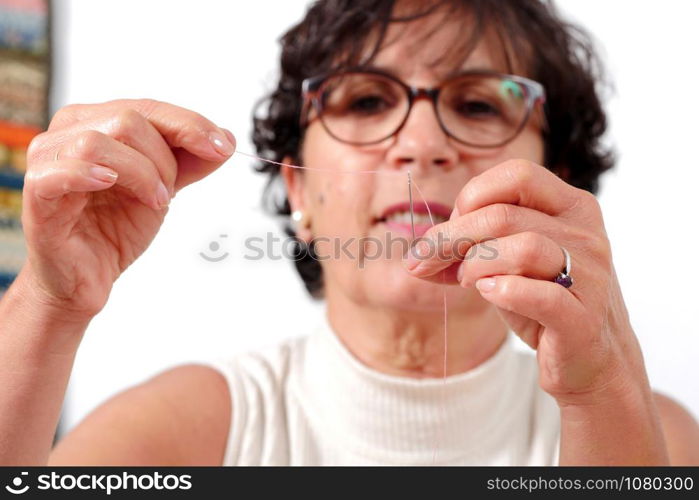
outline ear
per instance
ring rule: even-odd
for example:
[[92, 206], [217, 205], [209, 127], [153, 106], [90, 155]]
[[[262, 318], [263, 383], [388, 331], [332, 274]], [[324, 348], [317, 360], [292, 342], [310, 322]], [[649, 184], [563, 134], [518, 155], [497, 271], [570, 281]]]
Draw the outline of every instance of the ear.
[[[291, 211], [300, 210], [304, 213], [304, 220], [309, 221], [311, 216], [309, 203], [307, 204], [306, 192], [305, 173], [302, 169], [294, 168], [282, 165], [280, 171], [285, 184], [286, 191]], [[310, 227], [310, 223], [304, 224], [296, 224], [296, 236], [305, 241], [310, 241], [312, 238]], [[293, 159], [289, 156], [285, 156], [282, 161], [284, 164], [293, 164]]]

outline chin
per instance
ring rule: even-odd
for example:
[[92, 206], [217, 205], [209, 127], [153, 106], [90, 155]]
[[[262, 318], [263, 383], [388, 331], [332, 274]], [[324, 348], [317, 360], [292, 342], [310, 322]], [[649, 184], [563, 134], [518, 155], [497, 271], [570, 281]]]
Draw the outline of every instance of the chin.
[[[384, 262], [379, 265], [365, 269], [364, 287], [372, 301], [383, 306], [395, 309], [404, 309], [412, 311], [436, 312], [443, 311], [444, 303], [444, 285], [438, 282], [431, 282], [411, 276], [403, 268], [400, 262]], [[456, 285], [446, 285], [448, 305], [453, 304], [465, 303], [472, 299], [473, 293]]]

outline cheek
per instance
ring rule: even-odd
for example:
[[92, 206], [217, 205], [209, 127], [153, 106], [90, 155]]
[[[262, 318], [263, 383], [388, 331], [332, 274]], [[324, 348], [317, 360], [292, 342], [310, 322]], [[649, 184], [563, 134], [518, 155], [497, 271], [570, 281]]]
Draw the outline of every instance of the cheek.
[[306, 172], [308, 180], [308, 195], [317, 219], [315, 228], [318, 233], [341, 235], [348, 233], [357, 234], [365, 224], [375, 186], [375, 180], [372, 175], [350, 173], [373, 166], [367, 164], [367, 157], [351, 146], [340, 143], [328, 135], [318, 122], [314, 122], [307, 130], [303, 145], [303, 166], [321, 170], [310, 170]]
[[370, 212], [372, 187], [371, 179], [362, 179], [358, 175], [325, 172], [317, 174], [318, 179], [311, 187], [311, 195], [314, 206], [312, 212], [318, 217], [316, 229], [320, 232], [336, 234], [356, 233], [366, 225], [367, 216]]
[[478, 150], [480, 151], [468, 150], [465, 154], [464, 163], [471, 165], [473, 169], [472, 175], [477, 175], [499, 164], [512, 159], [525, 159], [543, 165], [544, 159], [544, 142], [539, 132], [531, 129], [524, 129], [516, 139], [500, 148]]
[[544, 159], [544, 142], [539, 132], [528, 128], [521, 132], [516, 139], [506, 146], [508, 154], [508, 158], [518, 158], [525, 159], [543, 165]]
[[329, 172], [313, 172], [307, 171], [309, 183], [308, 181], [306, 195], [314, 213], [321, 215], [326, 212], [330, 212], [337, 211], [343, 200], [340, 195], [348, 191], [349, 187], [343, 185], [342, 179], [337, 178], [337, 175]]

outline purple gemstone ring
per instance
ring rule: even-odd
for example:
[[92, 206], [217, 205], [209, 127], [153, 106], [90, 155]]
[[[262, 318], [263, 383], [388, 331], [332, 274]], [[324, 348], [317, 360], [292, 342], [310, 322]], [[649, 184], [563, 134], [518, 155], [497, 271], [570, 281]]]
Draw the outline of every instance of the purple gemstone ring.
[[573, 279], [570, 275], [571, 261], [570, 256], [567, 250], [561, 246], [565, 259], [565, 266], [564, 270], [559, 273], [554, 280], [557, 283], [567, 288], [571, 287], [573, 283]]

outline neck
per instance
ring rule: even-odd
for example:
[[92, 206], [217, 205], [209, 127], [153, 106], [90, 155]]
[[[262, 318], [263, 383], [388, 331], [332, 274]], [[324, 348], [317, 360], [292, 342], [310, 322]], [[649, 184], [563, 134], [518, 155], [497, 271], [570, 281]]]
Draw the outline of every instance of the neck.
[[383, 373], [417, 378], [440, 377], [462, 373], [478, 366], [495, 354], [506, 337], [508, 329], [499, 317], [495, 308], [481, 298], [477, 291], [465, 301], [462, 294], [458, 302], [448, 304], [446, 343], [446, 371], [445, 366], [445, 340], [443, 308], [426, 311], [395, 310], [382, 305], [358, 303], [340, 292], [326, 288], [327, 318], [333, 330], [352, 354], [367, 366]]

